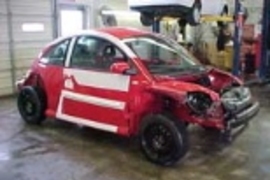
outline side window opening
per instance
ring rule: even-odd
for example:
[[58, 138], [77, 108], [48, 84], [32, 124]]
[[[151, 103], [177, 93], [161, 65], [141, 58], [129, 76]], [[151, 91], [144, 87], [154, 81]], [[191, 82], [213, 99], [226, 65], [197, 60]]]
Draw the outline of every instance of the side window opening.
[[66, 58], [70, 42], [70, 39], [66, 40], [65, 40], [52, 47], [42, 58], [40, 61], [41, 63], [55, 65], [64, 66], [64, 65]]
[[127, 57], [125, 55], [120, 49], [110, 42], [103, 39], [87, 36], [83, 36], [78, 38], [75, 44], [72, 55], [71, 59], [71, 63], [70, 66], [75, 68], [90, 69], [108, 71], [113, 63], [119, 61], [127, 61]]
[[74, 47], [73, 52], [71, 59], [71, 65], [72, 67], [85, 68], [94, 66], [96, 53], [96, 48], [97, 42], [93, 39], [82, 37], [80, 37], [76, 42]]

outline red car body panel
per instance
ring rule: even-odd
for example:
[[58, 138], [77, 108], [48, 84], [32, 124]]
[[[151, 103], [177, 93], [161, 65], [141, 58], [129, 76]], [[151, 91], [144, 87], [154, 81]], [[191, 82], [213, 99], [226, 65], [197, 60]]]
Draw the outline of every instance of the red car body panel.
[[[139, 58], [135, 57], [131, 58], [132, 63], [136, 66], [138, 74], [130, 76], [92, 70], [77, 69], [66, 67], [42, 64], [40, 61], [44, 53], [60, 40], [59, 40], [47, 46], [38, 59], [34, 62], [29, 75], [25, 80], [18, 83], [19, 89], [24, 86], [29, 85], [39, 85], [45, 92], [47, 100], [47, 116], [63, 119], [67, 119], [72, 122], [79, 123], [127, 136], [137, 134], [142, 118], [149, 113], [160, 113], [164, 110], [163, 103], [164, 97], [172, 99], [179, 103], [170, 110], [177, 118], [187, 122], [220, 129], [224, 128], [224, 112], [220, 105], [220, 97], [219, 92], [233, 82], [240, 84], [242, 83], [239, 79], [229, 74], [219, 70], [213, 69], [209, 70], [206, 74], [211, 81], [211, 85], [207, 88], [192, 82], [196, 79], [196, 75], [191, 74], [177, 78], [173, 78], [164, 76], [154, 76], [149, 73]], [[185, 99], [187, 92], [192, 92], [199, 91], [210, 95], [216, 105], [215, 109], [211, 110], [205, 115], [200, 116], [191, 114], [191, 110], [187, 107]], [[113, 28], [109, 29], [103, 29], [95, 32], [106, 33], [120, 39], [141, 35], [147, 33], [136, 30], [131, 30], [120, 28]], [[122, 88], [111, 86], [108, 88], [101, 87], [102, 82], [87, 77], [98, 77], [99, 79], [120, 79], [119, 83]], [[105, 82], [104, 85], [109, 87]], [[114, 71], [112, 66], [111, 71]], [[97, 83], [97, 86], [92, 85]]]

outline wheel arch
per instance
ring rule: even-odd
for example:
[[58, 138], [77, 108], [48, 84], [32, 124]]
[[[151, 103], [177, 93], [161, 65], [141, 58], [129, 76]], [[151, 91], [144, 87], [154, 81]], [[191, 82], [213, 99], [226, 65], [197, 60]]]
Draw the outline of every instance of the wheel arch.
[[45, 107], [47, 107], [47, 94], [45, 88], [45, 86], [43, 80], [40, 75], [39, 75], [35, 73], [31, 73], [27, 79], [25, 81], [22, 87], [22, 88], [25, 87], [29, 86], [34, 88], [36, 90], [43, 100], [45, 104]]
[[[170, 166], [176, 163], [185, 156], [189, 148], [189, 140], [188, 133], [186, 129], [186, 125], [176, 120], [172, 119], [173, 118], [167, 115], [168, 114], [160, 113], [162, 114], [157, 114], [151, 115], [151, 114], [145, 117], [141, 124], [141, 128], [139, 134], [140, 144], [144, 154], [148, 160], [157, 164], [164, 166]], [[144, 140], [146, 136], [145, 137], [145, 133], [149, 127], [157, 123], [164, 126], [165, 126], [170, 129], [171, 134], [174, 138], [176, 144], [176, 138], [178, 143], [177, 146], [178, 150], [173, 153], [175, 154], [171, 154], [169, 158], [157, 159], [156, 156], [153, 160], [153, 156], [149, 155], [149, 151], [148, 151], [144, 149], [148, 149], [147, 146], [147, 141]]]
[[175, 113], [179, 102], [172, 96], [168, 95], [169, 94], [158, 92], [160, 93], [152, 93], [152, 96], [151, 103], [147, 105], [148, 108], [140, 113], [135, 121], [136, 121], [134, 124], [134, 131], [132, 134], [138, 135], [140, 129], [143, 122], [146, 117], [155, 114], [163, 114], [173, 120], [177, 120], [177, 114]]

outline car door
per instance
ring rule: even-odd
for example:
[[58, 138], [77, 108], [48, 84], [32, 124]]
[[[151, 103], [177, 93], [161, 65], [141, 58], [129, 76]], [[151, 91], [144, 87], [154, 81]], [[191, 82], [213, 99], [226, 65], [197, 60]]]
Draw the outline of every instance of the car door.
[[63, 68], [66, 60], [69, 47], [71, 40], [72, 39], [66, 39], [61, 41], [60, 41], [49, 47], [40, 59], [37, 66], [38, 66], [38, 73], [41, 77], [42, 82], [40, 82], [43, 86], [45, 89], [46, 96], [47, 100], [47, 108], [49, 111], [49, 115], [54, 116], [55, 116], [56, 109], [58, 104], [60, 93], [62, 89], [63, 85]]
[[[62, 90], [57, 113], [58, 118], [84, 125], [116, 133], [120, 128], [124, 129], [128, 127], [127, 117], [125, 115], [131, 77], [128, 75], [114, 74], [110, 72], [110, 65], [115, 61], [125, 61], [126, 59], [124, 54], [115, 46], [111, 42], [101, 39], [89, 36], [81, 36], [76, 39], [68, 66], [64, 70], [64, 85]], [[109, 56], [110, 52], [114, 56]]]

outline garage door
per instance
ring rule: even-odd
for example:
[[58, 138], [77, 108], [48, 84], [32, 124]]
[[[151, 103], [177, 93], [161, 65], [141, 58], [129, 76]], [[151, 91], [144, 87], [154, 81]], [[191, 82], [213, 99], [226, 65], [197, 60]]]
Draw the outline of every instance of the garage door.
[[[13, 85], [16, 79], [20, 78], [26, 72], [34, 58], [37, 56], [40, 50], [45, 44], [49, 42], [53, 39], [52, 17], [52, 5], [50, 0], [38, 0], [40, 1], [32, 0], [2, 0], [0, 3], [0, 25], [1, 23], [0, 37], [0, 96], [12, 94], [13, 92]], [[8, 14], [12, 16], [8, 16]]]
[[52, 8], [50, 0], [39, 0], [38, 2], [35, 0], [10, 0], [11, 11], [13, 15], [12, 22], [12, 30], [14, 42], [14, 54], [15, 74], [16, 78], [20, 78], [25, 72], [29, 67], [34, 58], [37, 56], [40, 50], [45, 44], [49, 42], [53, 39], [52, 16]]
[[7, 94], [11, 92], [12, 92], [12, 82], [11, 65], [9, 59], [10, 59], [9, 50], [9, 40], [8, 29], [7, 16], [6, 4], [5, 1], [0, 1], [0, 22], [1, 26], [0, 35], [0, 96], [3, 95]]

